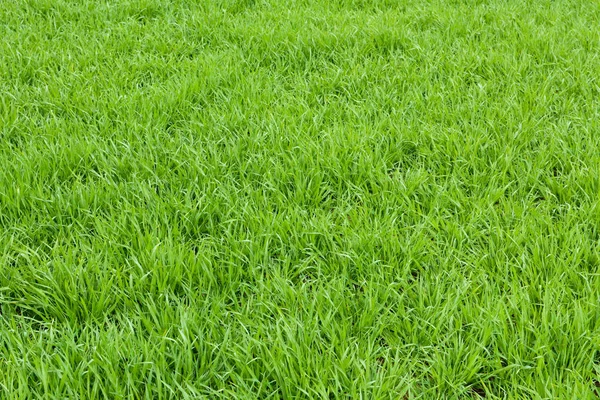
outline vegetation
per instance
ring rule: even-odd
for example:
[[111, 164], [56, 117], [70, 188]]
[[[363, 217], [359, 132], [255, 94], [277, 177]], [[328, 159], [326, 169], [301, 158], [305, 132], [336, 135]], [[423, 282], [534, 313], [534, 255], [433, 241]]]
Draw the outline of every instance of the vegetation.
[[424, 0], [290, 0], [3, 0], [0, 7], [0, 390], [2, 398], [243, 398], [538, 399], [595, 398], [600, 372], [600, 117], [600, 2], [576, 0]]

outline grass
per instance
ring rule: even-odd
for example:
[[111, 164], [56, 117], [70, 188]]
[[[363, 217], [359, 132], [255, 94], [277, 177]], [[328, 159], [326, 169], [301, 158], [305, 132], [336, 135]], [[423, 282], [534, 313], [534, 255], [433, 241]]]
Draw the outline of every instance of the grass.
[[1, 398], [188, 398], [593, 399], [600, 384], [600, 3], [580, 0], [430, 0], [421, 2], [401, 0], [206, 0], [3, 0], [0, 5], [0, 388]]

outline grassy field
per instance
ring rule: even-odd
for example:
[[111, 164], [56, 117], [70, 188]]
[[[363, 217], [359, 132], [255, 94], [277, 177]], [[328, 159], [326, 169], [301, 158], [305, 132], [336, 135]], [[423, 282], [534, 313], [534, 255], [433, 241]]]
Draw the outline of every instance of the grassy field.
[[596, 399], [600, 376], [600, 2], [577, 0], [428, 0], [204, 0], [0, 0], [0, 398], [166, 398], [563, 399]]

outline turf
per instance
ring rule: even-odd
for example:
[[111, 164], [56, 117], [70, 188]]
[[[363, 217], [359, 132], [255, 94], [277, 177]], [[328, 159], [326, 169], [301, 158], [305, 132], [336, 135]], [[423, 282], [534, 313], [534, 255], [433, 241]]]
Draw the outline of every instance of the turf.
[[467, 0], [463, 1], [273, 0], [3, 0], [0, 4], [0, 394], [2, 398], [208, 398], [537, 399], [596, 398], [600, 377], [600, 2], [578, 0]]

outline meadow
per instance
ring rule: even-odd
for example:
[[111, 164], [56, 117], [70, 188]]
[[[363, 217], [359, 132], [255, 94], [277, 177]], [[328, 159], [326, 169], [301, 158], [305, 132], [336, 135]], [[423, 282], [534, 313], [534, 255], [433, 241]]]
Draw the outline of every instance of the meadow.
[[600, 391], [600, 2], [577, 0], [101, 0], [0, 0], [0, 397], [8, 399], [56, 398], [457, 399], [595, 399]]

